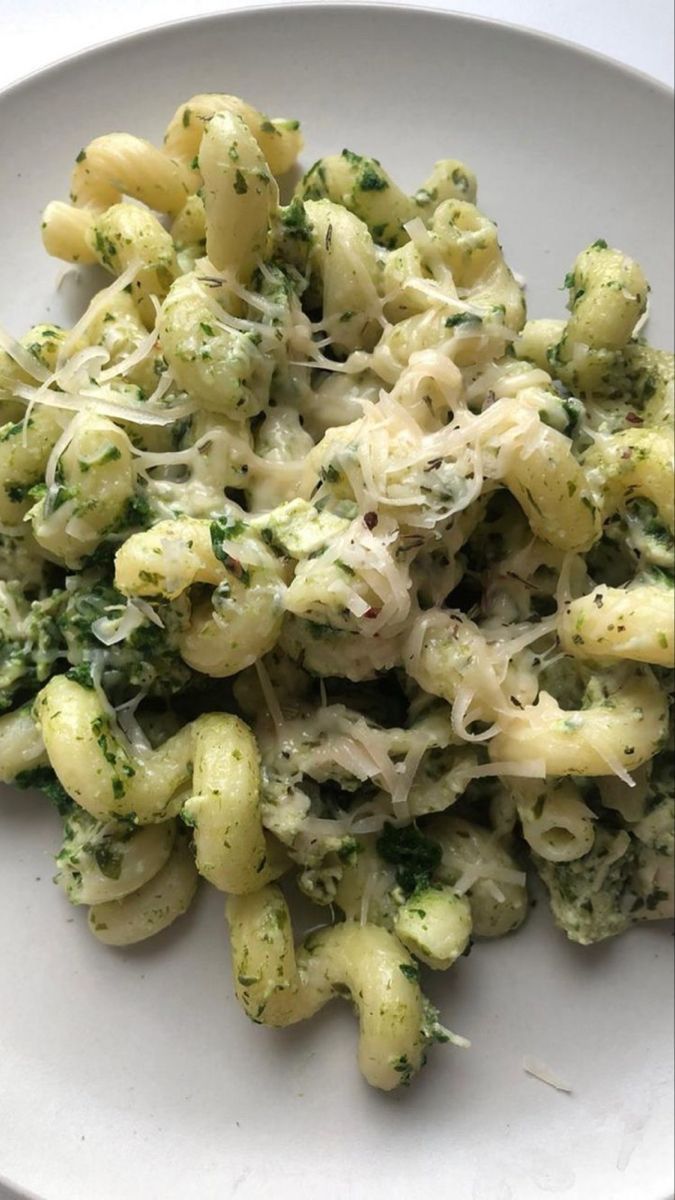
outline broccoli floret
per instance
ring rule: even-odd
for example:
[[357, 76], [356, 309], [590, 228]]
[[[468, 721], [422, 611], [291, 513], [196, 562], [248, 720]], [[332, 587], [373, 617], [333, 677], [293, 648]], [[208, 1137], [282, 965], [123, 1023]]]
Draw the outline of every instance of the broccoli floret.
[[409, 896], [419, 889], [428, 885], [434, 872], [440, 863], [442, 855], [441, 845], [436, 841], [427, 837], [414, 825], [398, 828], [387, 822], [376, 844], [377, 851], [382, 858], [396, 868], [396, 880], [405, 895]]

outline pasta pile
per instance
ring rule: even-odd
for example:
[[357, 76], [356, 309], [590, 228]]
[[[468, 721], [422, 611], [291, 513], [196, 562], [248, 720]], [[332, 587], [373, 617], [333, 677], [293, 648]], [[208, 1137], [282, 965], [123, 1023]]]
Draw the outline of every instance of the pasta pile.
[[[432, 1042], [454, 1040], [420, 990], [420, 964], [445, 971], [478, 940], [501, 936], [519, 927], [528, 913], [527, 870], [543, 880], [557, 924], [576, 942], [589, 944], [673, 911], [673, 794], [668, 742], [673, 636], [673, 359], [640, 338], [650, 288], [638, 264], [599, 239], [580, 253], [567, 279], [569, 318], [527, 321], [522, 284], [505, 263], [494, 223], [476, 207], [476, 179], [463, 163], [443, 159], [412, 197], [402, 192], [377, 161], [346, 151], [315, 163], [281, 206], [277, 178], [292, 169], [303, 144], [297, 121], [268, 118], [234, 96], [201, 94], [178, 107], [160, 148], [121, 132], [97, 138], [76, 156], [69, 203], [49, 203], [41, 227], [47, 253], [74, 264], [97, 264], [114, 277], [71, 330], [45, 324], [0, 342], [0, 779], [47, 792], [64, 820], [56, 880], [73, 904], [87, 905], [93, 935], [119, 947], [158, 933], [188, 909], [201, 877], [225, 894], [236, 995], [252, 1021], [280, 1027], [309, 1017], [336, 994], [352, 998], [360, 1023], [359, 1064], [367, 1082], [386, 1090], [411, 1080]], [[291, 879], [329, 918], [296, 945], [282, 881]]]

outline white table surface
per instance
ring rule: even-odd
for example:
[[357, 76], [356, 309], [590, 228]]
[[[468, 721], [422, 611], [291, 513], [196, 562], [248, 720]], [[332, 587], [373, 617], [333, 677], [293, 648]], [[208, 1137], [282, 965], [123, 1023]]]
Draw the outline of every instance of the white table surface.
[[[226, 4], [211, 0], [122, 0], [107, 5], [97, 0], [0, 0], [0, 89], [50, 63], [94, 45], [157, 24], [210, 13], [251, 7], [251, 0], [230, 0]], [[613, 58], [673, 86], [673, 8], [671, 0], [444, 0], [428, 0], [427, 6], [506, 21], [570, 40]], [[14, 1195], [0, 1186], [0, 1200], [10, 1200]], [[270, 0], [282, 4], [285, 0]]]
[[[0, 88], [58, 59], [98, 43], [158, 24], [187, 17], [252, 6], [250, 0], [148, 0], [114, 0], [113, 4], [97, 0], [0, 0]], [[480, 15], [536, 29], [575, 42], [623, 62], [673, 86], [673, 0], [428, 0], [427, 6]]]

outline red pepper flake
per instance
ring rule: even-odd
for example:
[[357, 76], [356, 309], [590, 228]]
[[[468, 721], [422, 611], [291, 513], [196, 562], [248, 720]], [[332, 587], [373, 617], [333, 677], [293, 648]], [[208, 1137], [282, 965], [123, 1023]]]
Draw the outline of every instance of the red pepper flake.
[[376, 618], [379, 614], [379, 610], [371, 607], [363, 614], [365, 619], [372, 619]]
[[633, 412], [628, 412], [626, 415], [626, 420], [629, 424], [641, 426], [644, 423], [642, 418], [637, 414]]
[[366, 527], [370, 530], [374, 529], [378, 523], [378, 514], [372, 511], [369, 511], [364, 514], [363, 520]]

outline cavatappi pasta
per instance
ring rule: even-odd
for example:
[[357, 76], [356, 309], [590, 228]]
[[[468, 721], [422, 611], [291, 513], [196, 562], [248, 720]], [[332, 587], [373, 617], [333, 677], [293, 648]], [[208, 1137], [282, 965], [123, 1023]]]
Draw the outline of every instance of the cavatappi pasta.
[[[73, 904], [87, 906], [93, 935], [121, 947], [161, 931], [187, 910], [202, 879], [226, 894], [235, 993], [251, 1020], [281, 1027], [310, 1017], [335, 995], [352, 999], [359, 1019], [359, 1065], [368, 1082], [385, 1090], [410, 1081], [433, 1041], [464, 1041], [444, 1029], [421, 990], [420, 965], [446, 971], [478, 941], [515, 931], [529, 911], [527, 870], [543, 880], [556, 922], [573, 941], [588, 944], [673, 911], [673, 792], [668, 740], [673, 648], [673, 361], [640, 336], [650, 289], [638, 264], [600, 239], [581, 252], [567, 277], [568, 320], [527, 320], [523, 287], [505, 261], [495, 225], [477, 206], [476, 176], [455, 158], [438, 161], [411, 196], [374, 160], [347, 150], [315, 162], [282, 205], [278, 181], [296, 162], [303, 143], [297, 120], [270, 119], [237, 97], [204, 93], [179, 106], [160, 146], [124, 132], [97, 137], [75, 157], [68, 203], [56, 199], [45, 210], [41, 234], [48, 254], [111, 275], [72, 329], [38, 325], [21, 338], [0, 337], [0, 779], [47, 793], [63, 821], [55, 880]], [[315, 930], [297, 938], [280, 880], [291, 881], [322, 910]]]

